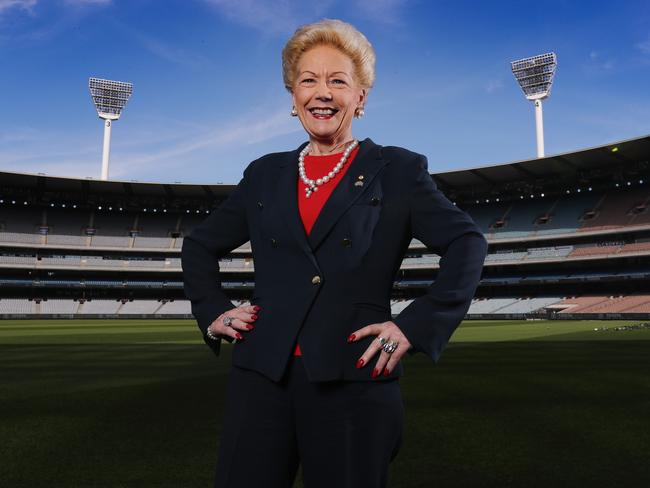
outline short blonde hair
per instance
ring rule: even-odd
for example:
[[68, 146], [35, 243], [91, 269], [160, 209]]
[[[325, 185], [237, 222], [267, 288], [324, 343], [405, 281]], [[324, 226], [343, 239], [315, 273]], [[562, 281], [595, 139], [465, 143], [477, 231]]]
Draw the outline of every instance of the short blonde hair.
[[338, 49], [352, 60], [355, 70], [356, 81], [365, 89], [371, 88], [375, 78], [375, 53], [372, 46], [365, 36], [350, 24], [339, 20], [325, 19], [321, 21], [299, 27], [288, 41], [282, 51], [282, 63], [284, 84], [288, 91], [292, 92], [297, 72], [297, 65], [302, 54], [314, 47], [322, 45], [330, 46]]

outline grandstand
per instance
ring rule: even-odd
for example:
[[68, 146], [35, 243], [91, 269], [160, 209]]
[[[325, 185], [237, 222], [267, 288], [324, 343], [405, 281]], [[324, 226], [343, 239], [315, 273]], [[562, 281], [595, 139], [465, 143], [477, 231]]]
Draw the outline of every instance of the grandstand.
[[[648, 318], [650, 314], [650, 135], [599, 147], [537, 159], [433, 174], [433, 179], [449, 199], [472, 216], [489, 241], [489, 250], [480, 284], [467, 318]], [[42, 317], [191, 318], [190, 305], [183, 295], [180, 254], [183, 239], [234, 189], [232, 185], [170, 184], [66, 178], [34, 174], [0, 172], [0, 317]], [[436, 279], [440, 258], [414, 239], [395, 279], [391, 308], [396, 315]], [[235, 305], [246, 303], [254, 294], [254, 255], [248, 242], [220, 261], [224, 287]]]

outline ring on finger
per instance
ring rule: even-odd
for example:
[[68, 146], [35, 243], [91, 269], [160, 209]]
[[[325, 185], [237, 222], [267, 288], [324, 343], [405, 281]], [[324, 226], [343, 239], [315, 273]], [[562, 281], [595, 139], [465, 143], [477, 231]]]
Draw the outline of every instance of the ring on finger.
[[229, 316], [225, 316], [223, 319], [223, 324], [228, 327], [231, 327], [234, 320], [234, 318]]
[[393, 341], [395, 342], [387, 342], [382, 345], [382, 348], [386, 353], [391, 354], [397, 349], [399, 342], [397, 341]]

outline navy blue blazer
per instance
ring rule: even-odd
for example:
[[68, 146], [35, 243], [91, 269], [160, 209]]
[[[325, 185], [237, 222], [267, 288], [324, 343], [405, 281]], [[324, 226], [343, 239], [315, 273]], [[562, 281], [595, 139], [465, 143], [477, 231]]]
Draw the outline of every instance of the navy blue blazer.
[[[372, 367], [356, 368], [356, 363], [376, 335], [349, 344], [346, 339], [354, 331], [368, 324], [393, 320], [412, 344], [411, 354], [422, 352], [437, 362], [444, 347], [467, 311], [479, 282], [487, 249], [487, 241], [471, 217], [449, 201], [432, 180], [425, 156], [397, 147], [381, 146], [366, 138], [360, 144], [358, 153], [323, 207], [308, 237], [300, 218], [297, 201], [298, 154], [304, 145], [292, 151], [269, 154], [250, 163], [244, 171], [242, 179], [224, 202], [183, 240], [182, 253], [184, 290], [204, 339], [217, 356], [220, 351], [220, 342], [206, 337], [206, 329], [219, 315], [234, 307], [221, 288], [219, 258], [250, 240], [253, 255], [255, 285], [251, 303], [261, 306], [254, 330], [242, 333], [246, 340], [233, 343], [232, 363], [237, 366], [258, 371], [274, 381], [281, 380], [297, 339], [303, 353], [303, 361], [310, 381], [349, 380], [379, 381], [401, 376], [404, 370], [400, 361], [388, 377], [370, 378]], [[437, 278], [428, 289], [395, 317], [391, 318], [390, 301], [393, 284], [405, 253], [413, 236], [441, 257]]]

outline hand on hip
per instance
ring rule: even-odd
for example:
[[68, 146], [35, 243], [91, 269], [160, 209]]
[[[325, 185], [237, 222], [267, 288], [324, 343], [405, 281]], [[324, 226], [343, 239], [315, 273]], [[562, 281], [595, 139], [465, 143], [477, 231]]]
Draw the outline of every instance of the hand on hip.
[[352, 333], [348, 339], [348, 342], [354, 342], [366, 336], [377, 336], [361, 357], [357, 362], [357, 368], [361, 368], [369, 363], [369, 362], [376, 353], [380, 353], [374, 369], [371, 375], [373, 378], [378, 376], [382, 373], [387, 376], [394, 368], [402, 357], [412, 346], [406, 337], [395, 323], [391, 321], [386, 322], [370, 324]]
[[208, 330], [214, 335], [228, 336], [238, 340], [243, 340], [244, 336], [238, 331], [249, 331], [255, 328], [253, 324], [257, 318], [257, 313], [261, 308], [256, 305], [243, 306], [236, 307], [223, 313], [209, 325]]

